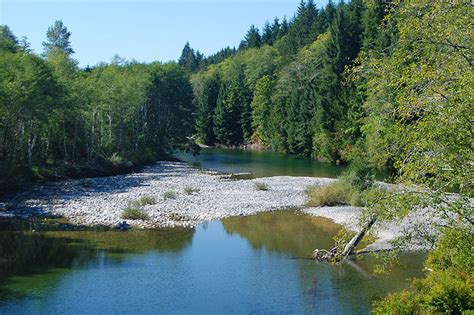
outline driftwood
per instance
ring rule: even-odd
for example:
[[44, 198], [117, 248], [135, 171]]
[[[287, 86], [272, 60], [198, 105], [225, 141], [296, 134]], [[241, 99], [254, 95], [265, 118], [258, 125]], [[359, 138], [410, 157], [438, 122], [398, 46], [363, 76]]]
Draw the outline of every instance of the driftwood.
[[313, 252], [313, 258], [320, 261], [328, 261], [332, 260], [337, 259], [342, 261], [343, 260], [350, 255], [354, 253], [354, 249], [360, 242], [376, 221], [376, 217], [372, 217], [354, 237], [345, 245], [343, 250], [339, 258], [338, 252], [338, 248], [335, 244], [330, 250], [326, 250], [316, 249]]

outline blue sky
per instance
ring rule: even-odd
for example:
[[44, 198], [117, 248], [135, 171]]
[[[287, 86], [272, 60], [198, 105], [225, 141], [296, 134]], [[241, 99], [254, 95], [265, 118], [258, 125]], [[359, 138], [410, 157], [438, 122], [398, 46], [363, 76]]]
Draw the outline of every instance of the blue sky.
[[[261, 28], [266, 20], [273, 20], [274, 16], [291, 18], [296, 10], [300, 0], [143, 0], [136, 1], [127, 0], [0, 0], [0, 24], [8, 24], [17, 37], [26, 36], [35, 52], [41, 52], [42, 48], [41, 44], [44, 39], [47, 28], [57, 19], [61, 19], [72, 34], [71, 39], [75, 57], [82, 66], [95, 64], [101, 61], [109, 61], [114, 54], [118, 54], [122, 57], [147, 62], [158, 60], [163, 61], [177, 59], [186, 41], [189, 41], [193, 48], [198, 49], [206, 55], [211, 54], [226, 46], [237, 46], [250, 25], [254, 24]], [[327, 0], [314, 1], [320, 6]]]

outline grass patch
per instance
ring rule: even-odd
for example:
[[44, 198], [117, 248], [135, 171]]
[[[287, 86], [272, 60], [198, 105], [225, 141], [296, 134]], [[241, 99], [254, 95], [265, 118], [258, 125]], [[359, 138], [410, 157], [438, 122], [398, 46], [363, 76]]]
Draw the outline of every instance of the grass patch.
[[307, 188], [308, 200], [307, 205], [309, 206], [317, 207], [328, 206], [346, 205], [350, 204], [352, 194], [350, 186], [342, 182], [338, 181], [330, 184], [326, 186], [316, 186]]
[[152, 205], [156, 204], [156, 199], [154, 197], [150, 196], [142, 196], [137, 202], [138, 205], [141, 206]]
[[148, 215], [144, 212], [142, 208], [138, 207], [132, 203], [131, 203], [123, 210], [122, 217], [123, 219], [136, 220], [147, 220], [149, 219]]
[[168, 191], [164, 193], [163, 192], [163, 197], [165, 200], [170, 199], [176, 199], [177, 197], [177, 193], [173, 191]]
[[362, 207], [366, 206], [367, 194], [368, 190], [364, 190], [362, 191], [356, 188], [344, 180], [339, 180], [337, 181], [325, 186], [309, 186], [306, 191], [308, 196], [307, 205], [313, 207], [332, 206], [349, 205], [357, 207]]
[[255, 182], [254, 185], [256, 190], [261, 191], [266, 191], [270, 190], [270, 187], [265, 183], [259, 182]]
[[195, 188], [190, 186], [187, 186], [184, 188], [184, 192], [189, 195], [193, 195], [192, 194], [200, 192], [200, 189], [199, 188]]

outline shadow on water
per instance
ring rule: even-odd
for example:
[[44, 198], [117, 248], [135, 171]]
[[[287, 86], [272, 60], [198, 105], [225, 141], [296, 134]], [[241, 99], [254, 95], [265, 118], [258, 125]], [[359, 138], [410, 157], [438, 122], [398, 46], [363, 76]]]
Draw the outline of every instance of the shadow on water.
[[67, 231], [55, 229], [55, 222], [38, 227], [40, 231], [34, 232], [24, 229], [28, 224], [21, 222], [16, 225], [0, 225], [0, 304], [17, 299], [49, 289], [67, 273], [87, 266], [107, 264], [119, 264], [127, 259], [128, 255], [157, 252], [177, 254], [191, 245], [195, 229], [191, 228], [182, 228], [151, 230], [139, 230], [126, 232], [121, 232], [108, 229], [89, 229], [83, 230], [83, 227], [61, 224], [68, 227]]
[[336, 266], [326, 263], [318, 263], [308, 258], [315, 247], [328, 248], [340, 227], [329, 220], [311, 217], [291, 210], [262, 213], [254, 216], [230, 218], [206, 223], [193, 229], [167, 229], [121, 232], [106, 230], [64, 231], [44, 228], [37, 232], [9, 229], [0, 231], [0, 313], [112, 313], [127, 311], [139, 313], [319, 313], [368, 313], [374, 298], [408, 287], [406, 279], [420, 274], [421, 262], [420, 256], [408, 255], [402, 258], [402, 264], [387, 275], [380, 276], [373, 273], [374, 262], [370, 255], [350, 264]]

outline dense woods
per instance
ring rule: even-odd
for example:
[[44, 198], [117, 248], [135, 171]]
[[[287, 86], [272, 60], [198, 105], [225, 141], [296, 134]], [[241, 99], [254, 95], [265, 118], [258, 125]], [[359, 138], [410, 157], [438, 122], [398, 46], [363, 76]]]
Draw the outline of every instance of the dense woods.
[[116, 55], [110, 64], [101, 64], [81, 70], [74, 59], [70, 39], [70, 34], [60, 20], [48, 29], [42, 57], [32, 53], [26, 45], [20, 43], [7, 26], [1, 27], [0, 56], [0, 163], [1, 181], [8, 184], [7, 179], [21, 175], [37, 177], [48, 177], [55, 174], [68, 176], [81, 175], [81, 168], [107, 171], [113, 168], [126, 168], [132, 163], [138, 164], [166, 157], [176, 148], [184, 146], [193, 132], [194, 119], [191, 87], [188, 74], [176, 63], [163, 64], [159, 63], [145, 64], [126, 62]]
[[[255, 144], [287, 153], [301, 154], [332, 162], [349, 161], [352, 147], [360, 137], [360, 117], [363, 98], [361, 88], [346, 78], [346, 72], [355, 64], [358, 53], [372, 49], [377, 44], [382, 50], [390, 44], [390, 40], [383, 42], [377, 38], [378, 25], [383, 17], [384, 1], [369, 8], [360, 0], [355, 0], [347, 3], [341, 2], [336, 5], [330, 1], [325, 8], [318, 9], [313, 1], [301, 2], [295, 16], [289, 21], [284, 20], [280, 23], [278, 19], [271, 23], [266, 23], [262, 33], [254, 26], [250, 27], [236, 54], [217, 64], [212, 64], [192, 76], [197, 109], [197, 130], [198, 140], [207, 145], [219, 144], [236, 146], [246, 144]], [[230, 125], [227, 120], [234, 121]]]
[[357, 0], [328, 4], [320, 9], [310, 0], [301, 2], [293, 18], [266, 22], [262, 30], [251, 26], [237, 49], [228, 47], [208, 57], [186, 44], [177, 63], [129, 63], [115, 56], [111, 63], [82, 69], [78, 67], [67, 28], [58, 20], [48, 29], [42, 56], [31, 52], [27, 40], [18, 40], [7, 26], [0, 27], [0, 182], [25, 171], [41, 176], [48, 170], [70, 175], [77, 165], [98, 164], [117, 165], [155, 161], [196, 140], [199, 144], [232, 146], [253, 145], [287, 153], [303, 155], [334, 163], [348, 163], [366, 169], [359, 174], [382, 170], [395, 181], [413, 189], [374, 198], [367, 208], [381, 220], [402, 219], [410, 208], [431, 206], [446, 224], [435, 227], [442, 237], [435, 241], [426, 266], [433, 270], [425, 279], [417, 282], [414, 290], [390, 297], [376, 306], [379, 312], [455, 312], [474, 308], [473, 271], [473, 159], [473, 34], [474, 8], [469, 2], [417, 0], [413, 1]]

